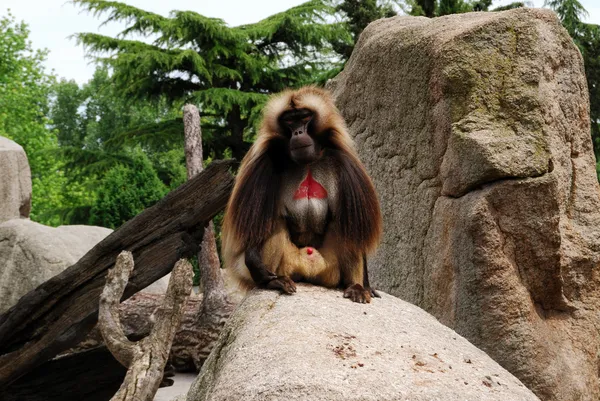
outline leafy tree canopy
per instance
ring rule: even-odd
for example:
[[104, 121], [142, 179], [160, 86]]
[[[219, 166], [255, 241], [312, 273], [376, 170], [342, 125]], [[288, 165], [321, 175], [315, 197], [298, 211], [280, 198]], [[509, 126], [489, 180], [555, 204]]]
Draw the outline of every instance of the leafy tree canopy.
[[[138, 99], [164, 99], [169, 102], [192, 102], [201, 105], [207, 153], [222, 158], [229, 148], [234, 157], [241, 158], [249, 147], [254, 136], [261, 107], [266, 100], [268, 94], [309, 83], [342, 62], [331, 45], [334, 40], [351, 42], [351, 37], [340, 22], [327, 22], [326, 17], [334, 11], [332, 6], [317, 0], [313, 0], [253, 24], [229, 27], [221, 19], [209, 18], [191, 11], [173, 11], [169, 18], [114, 1], [86, 0], [74, 0], [84, 9], [98, 16], [106, 15], [105, 21], [125, 21], [129, 26], [116, 38], [90, 33], [83, 33], [76, 35], [78, 41], [102, 63], [113, 70], [112, 82], [127, 96]], [[181, 120], [166, 120], [154, 125], [154, 137], [164, 137], [163, 128], [177, 124], [181, 125]], [[125, 139], [142, 135], [145, 129], [133, 132]], [[140, 36], [145, 39], [154, 38], [150, 43], [134, 39]]]
[[117, 165], [109, 170], [106, 175], [102, 178], [97, 200], [91, 209], [90, 223], [96, 225], [112, 228], [116, 228], [126, 221], [132, 218], [162, 198], [168, 192], [168, 188], [160, 181], [148, 157], [142, 151], [135, 151], [132, 155], [132, 166]]
[[51, 224], [59, 224], [58, 220], [52, 217], [54, 209], [60, 206], [62, 199], [61, 187], [64, 179], [59, 170], [57, 160], [46, 152], [57, 147], [57, 139], [55, 133], [48, 128], [48, 101], [54, 79], [52, 75], [45, 72], [43, 65], [47, 52], [43, 50], [34, 50], [29, 39], [29, 31], [25, 22], [18, 22], [10, 12], [5, 16], [0, 17], [0, 135], [11, 139], [23, 146], [28, 156], [32, 175], [33, 193], [31, 217], [35, 220]]
[[[110, 219], [105, 216], [116, 210], [121, 210], [132, 204], [134, 197], [138, 205], [150, 206], [147, 187], [136, 185], [127, 190], [127, 198], [120, 196], [108, 202], [106, 194], [118, 194], [117, 179], [106, 180], [107, 175], [119, 171], [120, 176], [127, 176], [126, 170], [133, 174], [141, 165], [152, 178], [149, 182], [156, 184], [158, 193], [164, 193], [163, 189], [176, 187], [186, 179], [182, 138], [178, 130], [161, 142], [148, 140], [144, 148], [121, 144], [121, 136], [125, 133], [166, 120], [170, 121], [181, 117], [179, 111], [167, 105], [162, 99], [152, 102], [127, 100], [121, 92], [116, 90], [106, 68], [98, 68], [90, 81], [81, 87], [73, 81], [60, 80], [54, 87], [50, 113], [54, 130], [58, 133], [59, 147], [54, 152], [63, 162], [64, 172], [69, 187], [78, 185], [82, 188], [78, 192], [71, 188], [65, 191], [70, 197], [57, 212], [63, 222], [85, 224], [106, 222], [115, 227], [127, 220], [126, 214], [121, 212]], [[146, 164], [139, 164], [142, 157]]]
[[[78, 34], [77, 38], [97, 60], [101, 66], [89, 83], [80, 88], [75, 82], [63, 80], [55, 85], [51, 111], [52, 127], [58, 132], [61, 159], [65, 161], [66, 174], [70, 182], [84, 183], [88, 191], [80, 191], [61, 212], [62, 219], [74, 223], [100, 223], [118, 227], [126, 216], [115, 211], [137, 199], [138, 205], [150, 206], [142, 188], [130, 189], [127, 197], [111, 197], [118, 194], [116, 177], [123, 177], [135, 167], [134, 160], [142, 151], [163, 187], [173, 188], [185, 179], [181, 106], [188, 101], [202, 106], [202, 126], [207, 158], [231, 155], [241, 158], [253, 139], [259, 111], [268, 94], [285, 88], [323, 80], [338, 71], [346, 57], [336, 52], [336, 46], [351, 50], [353, 41], [371, 20], [392, 13], [390, 4], [351, 1], [312, 1], [254, 24], [231, 28], [222, 21], [190, 12], [176, 11], [165, 17], [117, 2], [97, 1], [75, 1], [86, 10], [105, 17], [105, 21], [127, 21], [127, 28], [116, 38], [93, 34]], [[342, 13], [343, 22], [328, 22], [336, 12]]]

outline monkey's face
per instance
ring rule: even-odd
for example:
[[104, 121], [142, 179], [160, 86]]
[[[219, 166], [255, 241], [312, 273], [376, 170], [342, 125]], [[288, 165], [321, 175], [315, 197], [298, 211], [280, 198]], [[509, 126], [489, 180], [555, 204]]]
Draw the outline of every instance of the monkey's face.
[[311, 110], [303, 108], [304, 109], [297, 109], [289, 110], [281, 114], [279, 118], [279, 123], [284, 134], [289, 139], [289, 150], [291, 159], [296, 163], [303, 165], [311, 163], [319, 159], [322, 154], [322, 147], [315, 138], [314, 127], [314, 114]]

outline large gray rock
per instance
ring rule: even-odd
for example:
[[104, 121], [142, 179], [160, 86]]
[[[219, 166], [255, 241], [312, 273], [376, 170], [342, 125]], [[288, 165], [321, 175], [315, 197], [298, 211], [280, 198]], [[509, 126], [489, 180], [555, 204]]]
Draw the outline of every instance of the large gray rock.
[[31, 175], [27, 157], [22, 147], [11, 140], [0, 136], [0, 222], [16, 218], [29, 217], [31, 206], [31, 198], [32, 190]]
[[546, 10], [520, 9], [497, 13], [470, 13], [433, 19], [402, 17], [374, 21], [361, 35], [350, 61], [332, 86], [338, 107], [346, 118], [360, 154], [373, 178], [381, 198], [385, 223], [383, 244], [371, 263], [372, 282], [380, 288], [424, 308], [494, 358], [544, 400], [600, 400], [599, 374], [600, 326], [600, 198], [590, 135], [588, 94], [581, 55], [553, 13]]
[[188, 394], [187, 401], [242, 400], [246, 401], [287, 400], [321, 401], [384, 400], [500, 400], [538, 400], [533, 393], [479, 349], [419, 308], [386, 294], [369, 304], [357, 304], [343, 298], [341, 292], [301, 284], [293, 296], [280, 295], [273, 291], [253, 291], [238, 308], [224, 328], [218, 342]]
[[[102, 227], [79, 225], [67, 225], [54, 228], [24, 219], [13, 219], [0, 224], [0, 313], [4, 312], [17, 302], [22, 296], [75, 263], [93, 247], [111, 233], [110, 229]], [[145, 294], [165, 294], [170, 273], [142, 290]]]
[[104, 227], [86, 226], [61, 226], [56, 228], [45, 226], [27, 219], [13, 219], [0, 224], [0, 313], [4, 312], [17, 302], [19, 298], [45, 281], [58, 274], [81, 258], [85, 253], [113, 231]]

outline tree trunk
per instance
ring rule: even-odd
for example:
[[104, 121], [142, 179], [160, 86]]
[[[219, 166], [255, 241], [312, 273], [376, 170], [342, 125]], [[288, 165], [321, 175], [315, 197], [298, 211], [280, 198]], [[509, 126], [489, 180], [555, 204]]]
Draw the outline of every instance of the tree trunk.
[[[203, 152], [199, 111], [196, 106], [189, 104], [184, 106], [183, 115], [185, 138], [185, 149], [187, 173], [188, 180], [194, 177], [198, 174], [203, 171]], [[214, 228], [212, 220], [205, 230], [200, 250], [198, 254], [198, 261], [205, 287], [205, 291], [221, 290], [224, 295], [224, 288], [221, 277], [220, 270], [220, 263], [214, 233]], [[208, 278], [208, 284], [219, 288], [206, 288]]]
[[[228, 299], [222, 277], [212, 221], [204, 232], [203, 240], [198, 257], [198, 261], [204, 293], [202, 307], [195, 325], [188, 325], [177, 334], [177, 341], [172, 350], [173, 357], [171, 362], [177, 370], [186, 370], [199, 369], [210, 352], [225, 322], [235, 307]], [[193, 105], [188, 104], [184, 108], [185, 149], [188, 178], [189, 180], [202, 171], [203, 167], [202, 154], [202, 143], [199, 110]]]
[[233, 185], [233, 178], [228, 171], [233, 165], [233, 161], [219, 161], [211, 164], [205, 171], [172, 192], [156, 204], [129, 221], [98, 244], [75, 264], [22, 297], [16, 305], [0, 316], [0, 388], [6, 386], [27, 372], [81, 341], [96, 323], [99, 297], [105, 280], [107, 270], [113, 266], [118, 253], [124, 249], [132, 252], [137, 262], [137, 266], [125, 291], [125, 299], [168, 273], [179, 258], [191, 256], [198, 251], [198, 244], [204, 233], [204, 225], [225, 206]]

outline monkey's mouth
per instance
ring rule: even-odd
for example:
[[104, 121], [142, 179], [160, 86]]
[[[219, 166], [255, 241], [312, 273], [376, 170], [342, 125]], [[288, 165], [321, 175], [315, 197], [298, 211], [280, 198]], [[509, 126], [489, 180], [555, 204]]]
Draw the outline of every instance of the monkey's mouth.
[[312, 144], [308, 144], [306, 145], [299, 146], [291, 148], [289, 149], [292, 151], [294, 151], [306, 148], [313, 146]]

